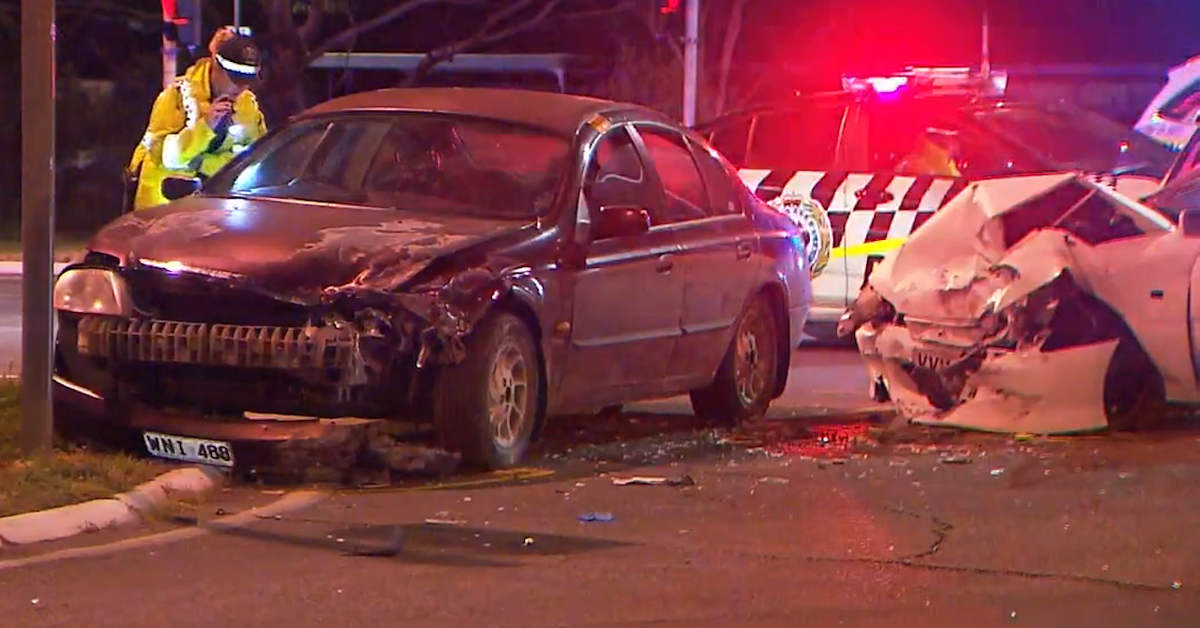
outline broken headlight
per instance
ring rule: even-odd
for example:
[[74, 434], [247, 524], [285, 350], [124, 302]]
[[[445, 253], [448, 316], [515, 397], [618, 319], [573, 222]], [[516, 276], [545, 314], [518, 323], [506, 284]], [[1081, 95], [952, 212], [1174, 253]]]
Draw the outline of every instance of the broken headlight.
[[130, 316], [133, 312], [133, 301], [129, 287], [125, 280], [112, 270], [93, 268], [68, 269], [61, 274], [55, 284], [53, 292], [53, 306], [55, 310], [88, 314], [97, 314], [113, 316]]

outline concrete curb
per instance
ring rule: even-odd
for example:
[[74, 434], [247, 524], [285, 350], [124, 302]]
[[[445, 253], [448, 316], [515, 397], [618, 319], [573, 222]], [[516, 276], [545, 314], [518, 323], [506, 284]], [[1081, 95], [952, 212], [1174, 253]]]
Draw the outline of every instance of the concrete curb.
[[64, 539], [81, 534], [139, 523], [149, 511], [164, 504], [172, 498], [200, 496], [223, 485], [224, 476], [214, 469], [190, 467], [170, 471], [125, 493], [106, 499], [102, 499], [41, 511], [0, 518], [0, 548]]
[[[19, 276], [23, 274], [23, 262], [19, 261], [0, 261], [0, 275], [7, 276]], [[59, 274], [68, 263], [54, 263], [54, 275]]]

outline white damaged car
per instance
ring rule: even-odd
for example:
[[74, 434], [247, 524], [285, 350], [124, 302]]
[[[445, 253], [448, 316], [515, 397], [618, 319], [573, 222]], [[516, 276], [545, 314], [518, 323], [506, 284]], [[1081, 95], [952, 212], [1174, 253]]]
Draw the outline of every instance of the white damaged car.
[[1068, 173], [975, 181], [883, 260], [839, 323], [838, 335], [854, 334], [872, 378], [873, 398], [893, 401], [901, 415], [914, 422], [992, 431], [1055, 434], [1144, 427], [1155, 423], [1168, 403], [1200, 404], [1200, 211], [1153, 207], [1121, 194], [1094, 176]]

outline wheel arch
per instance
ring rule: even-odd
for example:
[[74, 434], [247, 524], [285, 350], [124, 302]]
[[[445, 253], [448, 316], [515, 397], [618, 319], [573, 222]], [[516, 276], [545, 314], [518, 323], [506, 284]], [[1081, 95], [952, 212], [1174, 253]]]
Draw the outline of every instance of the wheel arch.
[[783, 287], [775, 282], [769, 282], [762, 286], [756, 294], [764, 297], [767, 301], [776, 323], [776, 327], [781, 333], [777, 333], [777, 362], [775, 387], [772, 393], [772, 399], [777, 399], [783, 394], [788, 380], [790, 363], [790, 353], [793, 347], [790, 336], [791, 332], [787, 314], [787, 301]]

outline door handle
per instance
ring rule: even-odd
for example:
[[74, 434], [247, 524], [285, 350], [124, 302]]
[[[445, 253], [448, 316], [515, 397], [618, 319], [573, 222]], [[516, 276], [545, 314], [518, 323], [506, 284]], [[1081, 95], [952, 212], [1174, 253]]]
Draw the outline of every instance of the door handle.
[[658, 273], [665, 274], [670, 272], [673, 268], [673, 260], [672, 256], [668, 254], [664, 254], [659, 257], [656, 262], [655, 268]]
[[738, 260], [746, 260], [751, 257], [753, 250], [752, 242], [744, 241], [737, 244], [736, 254]]

